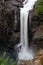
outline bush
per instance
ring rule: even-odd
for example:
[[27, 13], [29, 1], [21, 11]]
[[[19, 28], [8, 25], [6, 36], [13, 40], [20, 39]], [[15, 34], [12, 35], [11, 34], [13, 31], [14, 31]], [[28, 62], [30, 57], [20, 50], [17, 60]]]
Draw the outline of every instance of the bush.
[[6, 52], [4, 52], [2, 56], [0, 58], [0, 65], [17, 65], [17, 60], [10, 59], [8, 56], [6, 58]]
[[[33, 27], [40, 26], [38, 25], [43, 25], [43, 0], [38, 0], [35, 6], [35, 10], [33, 19], [36, 19], [32, 21], [34, 21]], [[34, 26], [34, 24], [35, 24], [35, 25]]]
[[36, 14], [41, 15], [43, 15], [43, 0], [38, 0], [38, 5], [37, 3], [36, 8], [35, 11], [36, 9]]

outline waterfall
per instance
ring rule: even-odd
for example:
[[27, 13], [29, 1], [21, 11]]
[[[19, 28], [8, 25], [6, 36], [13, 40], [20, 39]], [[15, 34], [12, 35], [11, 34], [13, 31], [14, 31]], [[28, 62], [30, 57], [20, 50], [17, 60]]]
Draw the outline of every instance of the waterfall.
[[[37, 0], [29, 0], [27, 1], [27, 0], [25, 1], [24, 3], [23, 1], [23, 6], [25, 7], [21, 8], [20, 9], [20, 20], [21, 32], [21, 38], [20, 42], [21, 40], [20, 44], [22, 44], [21, 50], [18, 55], [18, 58], [22, 60], [32, 60], [34, 55], [33, 50], [32, 49], [28, 47], [29, 42], [28, 41], [28, 15], [30, 10], [34, 8], [33, 7], [35, 3]], [[25, 4], [25, 3], [26, 1], [28, 2]]]

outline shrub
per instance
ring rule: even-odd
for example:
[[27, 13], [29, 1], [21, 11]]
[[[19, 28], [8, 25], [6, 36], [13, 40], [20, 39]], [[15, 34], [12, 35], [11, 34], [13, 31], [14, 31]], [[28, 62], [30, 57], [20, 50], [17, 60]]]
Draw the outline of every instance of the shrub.
[[43, 15], [43, 0], [38, 0], [38, 5], [37, 3], [36, 8], [35, 11], [36, 9], [36, 14], [41, 15]]
[[6, 52], [4, 52], [2, 56], [0, 58], [0, 65], [17, 65], [17, 60], [10, 59], [7, 55], [6, 57]]

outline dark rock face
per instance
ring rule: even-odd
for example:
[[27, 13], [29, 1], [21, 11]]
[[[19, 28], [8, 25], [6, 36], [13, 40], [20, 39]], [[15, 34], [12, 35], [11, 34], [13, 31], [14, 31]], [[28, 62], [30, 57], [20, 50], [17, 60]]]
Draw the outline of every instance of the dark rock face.
[[20, 7], [22, 7], [22, 1], [18, 0], [0, 0], [0, 43], [1, 41], [0, 46], [2, 43], [3, 47], [4, 45], [6, 49], [7, 47], [8, 51], [9, 49], [14, 51], [14, 45], [15, 45], [19, 42], [20, 36]]
[[13, 48], [19, 43], [20, 37], [20, 7], [23, 7], [22, 2], [21, 0], [0, 0], [0, 53], [6, 51], [8, 55], [12, 58], [16, 59], [17, 57], [17, 51], [18, 53], [17, 49]]
[[22, 4], [22, 0], [12, 0], [11, 2], [13, 6], [22, 7], [23, 5]]

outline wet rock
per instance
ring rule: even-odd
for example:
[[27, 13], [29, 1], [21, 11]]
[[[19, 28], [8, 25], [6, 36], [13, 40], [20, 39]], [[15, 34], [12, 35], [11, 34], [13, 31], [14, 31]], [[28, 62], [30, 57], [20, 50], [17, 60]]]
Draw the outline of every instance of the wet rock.
[[[13, 36], [12, 30], [13, 32], [20, 32], [20, 8], [18, 8], [22, 6], [22, 4], [20, 4], [21, 3], [21, 1], [16, 1], [17, 3], [15, 3], [15, 0], [12, 1], [12, 0], [10, 1], [10, 0], [8, 1], [8, 0], [5, 0], [5, 1], [4, 0], [2, 1], [2, 0], [0, 0], [0, 39], [1, 41], [9, 42], [10, 41], [10, 39]], [[13, 5], [13, 1], [14, 1], [14, 4], [16, 4], [16, 5]], [[14, 38], [17, 36], [14, 36]], [[18, 5], [19, 4], [19, 6]], [[18, 40], [16, 39], [16, 40]], [[17, 5], [17, 6], [16, 5]], [[15, 13], [16, 12], [16, 13]], [[17, 33], [18, 34], [18, 33]], [[18, 37], [17, 37], [18, 38]], [[13, 41], [14, 41], [14, 40]]]
[[[13, 53], [14, 51], [14, 46], [19, 43], [20, 35], [20, 8], [18, 7], [22, 7], [22, 3], [21, 0], [0, 0], [0, 43], [1, 41], [0, 45], [1, 45], [1, 43], [4, 48], [3, 47], [2, 51], [5, 47], [5, 51], [7, 51], [11, 53]], [[16, 55], [16, 51], [15, 50], [15, 55]], [[15, 14], [15, 12], [16, 12], [16, 13]], [[1, 48], [1, 47], [0, 46], [0, 48]], [[12, 56], [13, 56], [13, 55], [12, 54]]]
[[32, 65], [32, 61], [23, 60], [19, 60], [18, 63], [18, 65]]
[[19, 33], [13, 32], [12, 37], [10, 39], [10, 43], [11, 43], [15, 45], [18, 43], [19, 43], [20, 37], [20, 33], [18, 32]]
[[43, 65], [43, 49], [40, 49], [35, 58], [33, 63], [35, 63], [32, 65]]
[[39, 25], [41, 26], [38, 26], [36, 31], [33, 37], [33, 40], [37, 39], [38, 40], [43, 39], [43, 25]]

